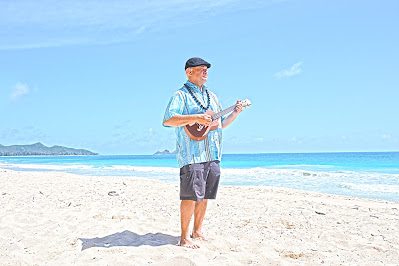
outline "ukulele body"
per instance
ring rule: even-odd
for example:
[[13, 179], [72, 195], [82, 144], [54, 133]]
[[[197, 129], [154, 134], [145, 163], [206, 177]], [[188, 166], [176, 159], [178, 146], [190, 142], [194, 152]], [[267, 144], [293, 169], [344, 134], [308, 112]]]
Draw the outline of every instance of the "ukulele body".
[[[190, 138], [196, 141], [200, 141], [206, 138], [207, 134], [211, 131], [217, 129], [219, 126], [219, 120], [222, 116], [234, 111], [237, 105], [233, 105], [228, 108], [224, 110], [217, 113], [211, 110], [206, 111], [205, 114], [209, 114], [211, 116], [212, 120], [211, 124], [208, 126], [203, 125], [196, 123], [185, 125], [184, 128], [185, 131]], [[246, 107], [251, 105], [251, 102], [247, 99], [239, 102], [242, 104], [242, 107]]]
[[[210, 125], [208, 126], [202, 125], [198, 123], [195, 123], [184, 126], [184, 129], [188, 136], [192, 139], [196, 141], [200, 141], [204, 139], [205, 139], [209, 132], [210, 131], [217, 129], [219, 126], [219, 119], [215, 119], [217, 120], [212, 121]], [[216, 113], [215, 112], [211, 110], [209, 110], [204, 113], [211, 116]]]

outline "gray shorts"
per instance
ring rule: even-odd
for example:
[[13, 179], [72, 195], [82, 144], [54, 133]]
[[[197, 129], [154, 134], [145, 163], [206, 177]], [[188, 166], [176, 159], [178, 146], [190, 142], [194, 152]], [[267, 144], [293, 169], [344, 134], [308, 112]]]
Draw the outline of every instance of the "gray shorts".
[[209, 161], [211, 162], [197, 163], [183, 166], [180, 170], [180, 200], [190, 200], [202, 202], [205, 199], [215, 199], [217, 193], [220, 177], [220, 170], [219, 161]]

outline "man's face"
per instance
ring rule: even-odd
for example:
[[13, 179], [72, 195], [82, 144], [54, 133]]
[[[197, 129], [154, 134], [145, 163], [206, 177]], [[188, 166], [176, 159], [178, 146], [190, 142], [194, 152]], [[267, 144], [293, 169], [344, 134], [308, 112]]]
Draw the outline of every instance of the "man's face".
[[207, 82], [208, 72], [207, 66], [198, 66], [190, 69], [190, 73], [191, 73], [190, 77], [190, 81], [195, 84], [199, 86], [201, 86], [205, 83]]

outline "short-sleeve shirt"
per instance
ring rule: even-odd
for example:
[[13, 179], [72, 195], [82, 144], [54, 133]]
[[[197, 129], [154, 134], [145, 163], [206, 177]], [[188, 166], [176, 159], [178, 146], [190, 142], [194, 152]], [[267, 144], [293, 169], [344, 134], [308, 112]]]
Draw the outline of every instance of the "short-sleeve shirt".
[[[216, 160], [221, 160], [222, 154], [222, 133], [221, 122], [225, 117], [221, 117], [219, 120], [219, 127], [215, 130], [210, 131], [204, 140], [199, 141], [195, 141], [190, 138], [185, 131], [183, 126], [179, 127], [175, 127], [176, 139], [177, 158], [180, 168], [186, 165], [196, 163], [201, 163]], [[175, 92], [171, 98], [165, 112], [163, 123], [176, 115], [184, 115], [204, 113], [203, 109], [197, 104], [195, 100], [190, 94], [187, 88], [184, 86]], [[203, 106], [206, 107], [208, 103], [208, 99], [206, 91], [208, 91], [210, 98], [210, 106], [208, 110], [212, 110], [216, 113], [223, 110], [219, 101], [215, 94], [211, 93], [203, 84], [203, 90], [191, 82], [187, 81], [185, 84], [190, 87], [191, 90]]]

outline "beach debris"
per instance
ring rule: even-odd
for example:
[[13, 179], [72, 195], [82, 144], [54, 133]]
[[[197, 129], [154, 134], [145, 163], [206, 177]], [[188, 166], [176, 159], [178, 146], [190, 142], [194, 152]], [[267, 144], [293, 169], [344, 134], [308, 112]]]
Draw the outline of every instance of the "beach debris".
[[107, 193], [109, 194], [107, 195], [112, 196], [119, 196], [119, 194], [115, 191], [111, 191]]
[[322, 215], [326, 215], [327, 214], [319, 211], [315, 211], [316, 214]]
[[102, 214], [98, 214], [93, 216], [94, 219], [112, 219], [116, 220], [114, 219], [124, 220], [133, 219], [129, 216], [125, 215], [118, 215], [106, 216]]
[[298, 259], [302, 257], [306, 257], [306, 254], [302, 252], [298, 252], [287, 250], [276, 250], [280, 255], [281, 257], [285, 257], [293, 259]]
[[72, 246], [76, 246], [78, 239], [76, 238], [74, 239], [69, 241], [69, 244]]
[[295, 228], [295, 225], [292, 223], [288, 221], [281, 221], [282, 225], [287, 229], [291, 229]]
[[243, 252], [244, 250], [241, 246], [238, 246], [230, 248], [231, 251], [236, 252]]
[[284, 257], [288, 257], [292, 259], [298, 259], [304, 256], [306, 254], [302, 253], [297, 254], [293, 253], [289, 253], [289, 254], [284, 255]]
[[121, 219], [119, 220], [126, 219], [131, 219], [131, 217], [124, 215], [114, 215], [113, 214], [112, 219]]

